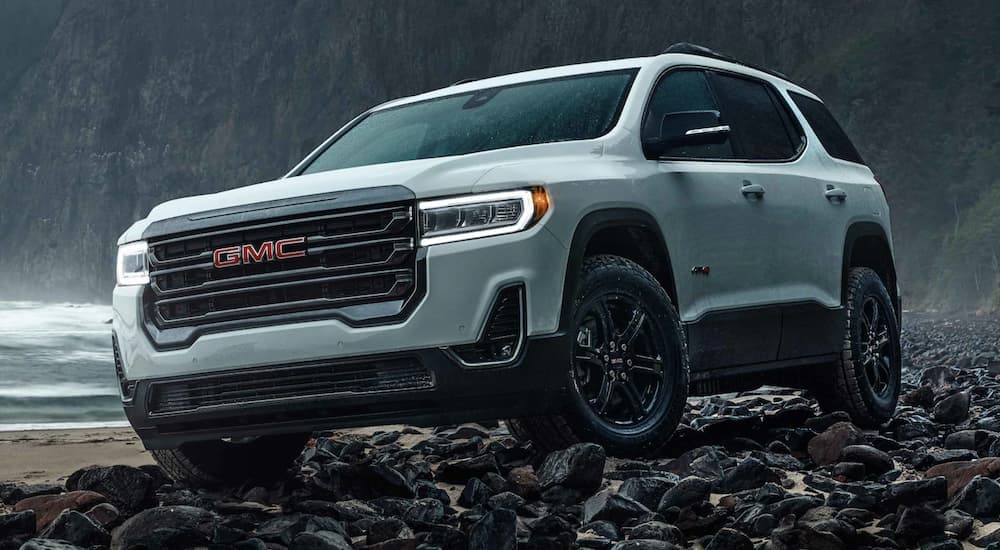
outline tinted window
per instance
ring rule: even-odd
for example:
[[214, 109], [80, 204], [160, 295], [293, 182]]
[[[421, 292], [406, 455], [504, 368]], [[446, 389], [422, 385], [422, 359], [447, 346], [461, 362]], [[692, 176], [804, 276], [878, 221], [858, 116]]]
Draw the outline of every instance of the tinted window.
[[798, 135], [793, 136], [784, 107], [777, 103], [780, 99], [774, 96], [767, 85], [761, 82], [718, 73], [712, 73], [712, 83], [721, 103], [723, 118], [731, 127], [736, 136], [738, 157], [752, 160], [784, 160], [796, 156], [801, 141]]
[[[711, 91], [704, 72], [695, 70], [680, 70], [668, 73], [657, 85], [652, 95], [643, 123], [643, 139], [658, 137], [663, 116], [670, 113], [693, 111], [720, 111]], [[663, 153], [663, 157], [675, 157], [713, 159], [723, 159], [732, 158], [733, 152], [732, 147], [728, 140], [723, 143], [669, 148]]]
[[792, 92], [790, 95], [819, 139], [825, 149], [831, 156], [843, 160], [863, 164], [863, 160], [845, 132], [823, 103], [803, 95]]
[[551, 142], [591, 139], [604, 134], [614, 125], [636, 71], [616, 71], [514, 85], [455, 95], [373, 112], [343, 134], [315, 159], [302, 173], [309, 173], [382, 163], [465, 154], [495, 149]]

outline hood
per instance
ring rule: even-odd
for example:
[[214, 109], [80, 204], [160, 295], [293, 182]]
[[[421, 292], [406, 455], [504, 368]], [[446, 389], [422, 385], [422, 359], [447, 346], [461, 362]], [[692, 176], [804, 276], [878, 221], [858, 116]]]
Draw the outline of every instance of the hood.
[[409, 188], [418, 198], [470, 192], [477, 181], [490, 170], [498, 166], [501, 162], [483, 162], [483, 158], [475, 162], [467, 156], [425, 159], [351, 168], [280, 179], [212, 194], [192, 196], [169, 201], [154, 207], [146, 218], [137, 222], [118, 239], [120, 244], [140, 239], [146, 227], [156, 221], [236, 206], [345, 190], [399, 185]]

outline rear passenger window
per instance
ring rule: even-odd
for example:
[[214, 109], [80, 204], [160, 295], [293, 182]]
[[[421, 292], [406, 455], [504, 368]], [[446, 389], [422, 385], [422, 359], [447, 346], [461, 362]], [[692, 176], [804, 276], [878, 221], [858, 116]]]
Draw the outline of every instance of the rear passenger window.
[[790, 95], [819, 139], [825, 149], [830, 156], [843, 160], [860, 164], [865, 163], [843, 129], [823, 103], [803, 95], [790, 91]]
[[723, 120], [731, 126], [736, 138], [737, 155], [741, 158], [749, 160], [786, 160], [795, 157], [802, 142], [799, 135], [779, 97], [764, 83], [753, 80], [713, 72], [711, 77], [713, 86], [721, 103]]
[[[643, 122], [642, 133], [643, 139], [658, 136], [664, 115], [671, 113], [695, 111], [719, 111], [719, 107], [712, 93], [704, 72], [699, 70], [677, 70], [669, 73], [661, 79], [654, 90]], [[696, 159], [731, 159], [734, 151], [728, 139], [725, 143], [687, 146], [670, 148], [664, 151], [663, 157], [670, 157]]]

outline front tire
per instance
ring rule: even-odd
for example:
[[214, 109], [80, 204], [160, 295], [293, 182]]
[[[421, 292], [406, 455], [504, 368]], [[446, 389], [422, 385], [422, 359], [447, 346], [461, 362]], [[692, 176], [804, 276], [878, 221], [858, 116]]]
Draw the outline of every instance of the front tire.
[[183, 482], [195, 487], [207, 487], [232, 484], [241, 484], [251, 481], [271, 482], [286, 472], [293, 462], [301, 453], [309, 436], [302, 434], [289, 434], [285, 435], [264, 436], [245, 441], [214, 440], [189, 442], [173, 449], [159, 449], [149, 451], [154, 459], [173, 480]]
[[676, 310], [664, 289], [651, 274], [637, 264], [621, 257], [603, 255], [585, 259], [578, 291], [573, 303], [573, 344], [566, 362], [572, 396], [568, 407], [561, 415], [507, 420], [508, 425], [515, 436], [530, 440], [542, 451], [560, 449], [580, 441], [597, 442], [614, 456], [640, 456], [654, 454], [665, 445], [681, 420], [687, 396], [689, 371], [685, 339]]
[[823, 412], [846, 411], [857, 425], [868, 428], [874, 428], [891, 419], [896, 407], [901, 387], [901, 360], [899, 324], [889, 295], [880, 277], [872, 269], [860, 267], [849, 270], [847, 278], [846, 297], [847, 316], [842, 357], [834, 366], [830, 378], [818, 390], [818, 399]]

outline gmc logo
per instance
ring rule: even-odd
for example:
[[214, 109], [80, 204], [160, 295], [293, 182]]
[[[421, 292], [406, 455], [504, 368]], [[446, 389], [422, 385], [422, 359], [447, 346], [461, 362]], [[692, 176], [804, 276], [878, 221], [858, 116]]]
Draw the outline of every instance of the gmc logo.
[[274, 241], [268, 241], [261, 243], [259, 247], [255, 247], [251, 244], [246, 244], [216, 249], [213, 253], [213, 262], [215, 268], [226, 268], [243, 264], [256, 263], [302, 257], [306, 255], [305, 250], [291, 251], [286, 251], [286, 247], [305, 243], [305, 236]]

